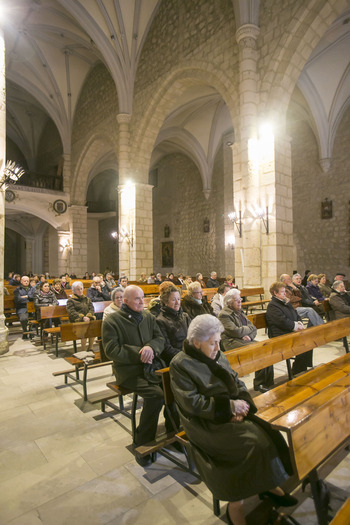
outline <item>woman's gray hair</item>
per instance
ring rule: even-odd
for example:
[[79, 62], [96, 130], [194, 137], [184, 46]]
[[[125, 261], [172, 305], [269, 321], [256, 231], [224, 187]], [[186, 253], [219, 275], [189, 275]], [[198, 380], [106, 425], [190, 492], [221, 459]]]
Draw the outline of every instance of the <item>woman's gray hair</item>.
[[344, 282], [342, 281], [337, 280], [333, 282], [332, 288], [337, 290], [340, 284], [344, 284]]
[[197, 289], [202, 290], [201, 284], [197, 281], [193, 282], [188, 285], [188, 292], [191, 296]]
[[76, 288], [79, 286], [82, 286], [83, 288], [83, 283], [80, 281], [74, 281], [72, 284], [72, 292], [74, 293]]
[[215, 317], [209, 314], [204, 314], [196, 317], [192, 320], [190, 324], [188, 329], [187, 338], [190, 344], [192, 344], [194, 340], [201, 342], [207, 341], [211, 336], [217, 333], [222, 333], [224, 330], [224, 328], [220, 321]]
[[119, 292], [121, 292], [124, 296], [124, 290], [120, 287], [116, 287], [115, 289], [114, 287], [111, 293], [111, 298], [112, 302], [114, 302], [114, 298], [116, 293]]
[[240, 290], [236, 289], [230, 289], [226, 294], [224, 297], [224, 306], [226, 306], [238, 297], [240, 297]]

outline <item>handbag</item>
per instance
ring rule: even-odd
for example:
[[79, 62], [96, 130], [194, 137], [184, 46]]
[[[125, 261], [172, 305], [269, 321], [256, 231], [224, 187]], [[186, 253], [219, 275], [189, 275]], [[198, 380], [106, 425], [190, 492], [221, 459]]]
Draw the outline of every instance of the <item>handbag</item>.
[[162, 380], [161, 376], [156, 374], [156, 370], [160, 370], [168, 367], [166, 365], [165, 363], [159, 356], [155, 355], [153, 359], [152, 363], [148, 363], [144, 364], [144, 377], [150, 384], [154, 384], [156, 385], [160, 384]]

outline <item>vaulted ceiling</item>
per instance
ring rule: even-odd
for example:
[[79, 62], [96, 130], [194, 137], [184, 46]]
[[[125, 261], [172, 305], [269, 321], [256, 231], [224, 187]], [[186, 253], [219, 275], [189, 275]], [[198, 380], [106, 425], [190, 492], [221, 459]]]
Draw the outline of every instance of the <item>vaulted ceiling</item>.
[[[90, 70], [100, 60], [108, 69], [116, 84], [120, 112], [132, 113], [133, 88], [139, 57], [153, 19], [162, 0], [3, 0], [4, 31], [6, 44], [8, 135], [18, 145], [26, 156], [34, 153], [47, 118], [51, 118], [59, 130], [65, 154], [70, 152], [70, 141], [74, 113], [81, 89]], [[320, 157], [330, 157], [335, 133], [339, 122], [350, 101], [350, 9], [340, 16], [326, 32], [308, 60], [298, 82], [305, 110], [319, 138]], [[157, 140], [153, 161], [169, 151], [185, 151], [191, 155], [202, 171], [210, 170], [221, 136], [232, 129], [227, 109], [216, 92], [208, 86], [198, 86], [193, 91], [189, 90], [183, 99], [174, 102], [174, 106], [167, 118]]]

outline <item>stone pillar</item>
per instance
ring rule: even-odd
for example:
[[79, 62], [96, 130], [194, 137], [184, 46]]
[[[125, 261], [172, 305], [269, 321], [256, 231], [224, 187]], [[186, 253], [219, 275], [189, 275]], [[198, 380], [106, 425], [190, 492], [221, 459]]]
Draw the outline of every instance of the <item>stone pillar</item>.
[[292, 273], [293, 267], [293, 210], [291, 156], [291, 141], [290, 137], [279, 134], [275, 136], [271, 134], [260, 138], [261, 148], [265, 155], [261, 162], [261, 190], [266, 196], [266, 200], [269, 210], [269, 235], [263, 234], [262, 251], [263, 264], [262, 268], [263, 282], [265, 290], [283, 273]]
[[120, 185], [118, 189], [119, 201], [119, 271], [125, 272], [128, 276], [130, 280], [137, 280], [141, 272], [150, 273], [153, 269], [153, 230], [152, 207], [152, 190], [153, 186], [147, 184], [137, 183], [129, 183], [124, 185]]
[[232, 148], [234, 141], [234, 137], [233, 133], [225, 135], [223, 139], [223, 160], [224, 182], [225, 191], [224, 194], [224, 224], [225, 246], [225, 252], [224, 271], [223, 275], [231, 275], [235, 276], [235, 239], [237, 234], [237, 230], [235, 230], [234, 224], [229, 220], [228, 215], [232, 212], [234, 207], [233, 192], [233, 180], [232, 173], [233, 169]]
[[[5, 324], [4, 307], [3, 303], [4, 271], [4, 251], [5, 229], [5, 190], [3, 187], [0, 191], [0, 296], [0, 355], [8, 352], [8, 343], [7, 338], [8, 334], [8, 330]], [[0, 170], [2, 170], [6, 162], [6, 89], [5, 66], [5, 45], [3, 32], [0, 27]]]
[[67, 193], [70, 193], [71, 189], [71, 174], [72, 176], [71, 169], [71, 155], [69, 154], [64, 154], [63, 157], [63, 191]]
[[[70, 273], [74, 272], [78, 276], [82, 276], [87, 270], [87, 207], [85, 206], [73, 205], [69, 207], [70, 215], [70, 239], [65, 244], [65, 249], [69, 251], [69, 260], [70, 266], [68, 272]], [[96, 247], [97, 251], [99, 249], [97, 245]]]
[[233, 149], [234, 197], [234, 210], [237, 214], [241, 212], [243, 221], [242, 232], [242, 239], [236, 234], [235, 262], [236, 280], [240, 287], [261, 285], [262, 278], [261, 271], [261, 242], [259, 225], [253, 218], [253, 209], [259, 202], [259, 170], [254, 160], [255, 144], [257, 137], [257, 110], [259, 101], [257, 87], [257, 67], [258, 53], [256, 47], [256, 40], [260, 31], [259, 27], [254, 24], [244, 24], [236, 31], [236, 37], [239, 47], [239, 53], [240, 75], [239, 80], [240, 102], [240, 120], [239, 133]]
[[35, 268], [34, 261], [34, 237], [26, 237], [25, 240], [26, 245], [25, 256], [25, 267], [28, 271], [32, 271], [33, 274], [34, 272], [34, 266]]
[[63, 231], [57, 230], [58, 238], [58, 275], [61, 275], [69, 271], [70, 267], [70, 257], [72, 249], [71, 242], [71, 233], [68, 231]]

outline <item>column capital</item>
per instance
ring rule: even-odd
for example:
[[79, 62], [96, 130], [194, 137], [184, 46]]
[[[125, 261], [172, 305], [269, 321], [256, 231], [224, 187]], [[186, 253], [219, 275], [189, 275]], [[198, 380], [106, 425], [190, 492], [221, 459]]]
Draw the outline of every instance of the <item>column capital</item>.
[[117, 116], [117, 121], [119, 124], [123, 124], [123, 123], [127, 124], [130, 123], [131, 118], [131, 114], [125, 113], [119, 113]]
[[236, 40], [238, 44], [247, 47], [254, 47], [257, 39], [260, 33], [260, 29], [257, 25], [253, 24], [244, 24], [237, 29], [236, 34]]

